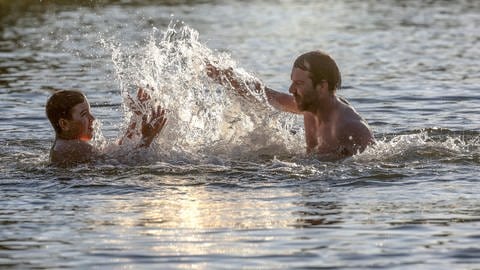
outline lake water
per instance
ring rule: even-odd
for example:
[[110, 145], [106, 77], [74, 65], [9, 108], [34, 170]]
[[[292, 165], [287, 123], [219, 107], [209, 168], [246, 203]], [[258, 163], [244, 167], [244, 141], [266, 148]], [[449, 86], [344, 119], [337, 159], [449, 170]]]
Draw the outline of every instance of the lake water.
[[[85, 1], [75, 4], [65, 1], [0, 1], [0, 268], [39, 269], [69, 268], [202, 269], [480, 269], [480, 30], [480, 1], [348, 1], [212, 1]], [[339, 94], [346, 97], [371, 126], [379, 143], [360, 154], [339, 162], [320, 162], [304, 155], [302, 120], [241, 98], [208, 80], [202, 68], [202, 60], [209, 59], [261, 78], [266, 85], [284, 92], [289, 88], [291, 65], [300, 53], [317, 49], [325, 50], [335, 58], [342, 72], [343, 86]], [[48, 166], [48, 153], [54, 134], [45, 116], [44, 104], [55, 89], [73, 89], [85, 91], [97, 120], [95, 144], [109, 153], [109, 158], [93, 165], [61, 169]], [[137, 85], [155, 86], [152, 96], [168, 110], [169, 123], [152, 148], [142, 152], [116, 147], [113, 142], [122, 134], [129, 111], [124, 108], [123, 96], [134, 93]]]

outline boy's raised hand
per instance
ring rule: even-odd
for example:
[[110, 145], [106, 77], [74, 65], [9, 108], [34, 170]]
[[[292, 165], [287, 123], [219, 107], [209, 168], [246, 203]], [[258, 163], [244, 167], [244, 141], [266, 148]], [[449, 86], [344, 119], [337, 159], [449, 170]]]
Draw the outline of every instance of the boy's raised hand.
[[140, 115], [146, 112], [147, 112], [147, 105], [148, 107], [147, 101], [150, 101], [151, 97], [142, 87], [139, 87], [137, 94], [136, 100], [134, 100], [128, 93], [127, 100], [127, 105], [131, 110], [131, 111], [137, 115]]
[[[154, 108], [150, 101], [152, 97], [140, 86], [137, 92], [136, 99], [132, 98], [129, 94], [127, 97], [127, 105], [134, 114], [131, 119], [127, 129], [122, 139], [120, 139], [119, 144], [122, 144], [125, 138], [131, 139], [135, 135], [141, 135], [141, 140], [140, 147], [148, 147], [156, 136], [157, 136], [166, 124], [165, 110], [158, 106]], [[142, 116], [142, 121], [140, 130], [137, 129], [137, 120], [139, 116]], [[146, 87], [153, 91], [154, 89], [148, 86]]]
[[146, 115], [142, 116], [142, 125], [141, 129], [142, 137], [142, 141], [140, 145], [142, 147], [148, 147], [156, 136], [158, 135], [165, 125], [167, 120], [165, 116], [165, 110], [158, 106], [156, 109], [152, 107], [152, 112], [150, 118]]

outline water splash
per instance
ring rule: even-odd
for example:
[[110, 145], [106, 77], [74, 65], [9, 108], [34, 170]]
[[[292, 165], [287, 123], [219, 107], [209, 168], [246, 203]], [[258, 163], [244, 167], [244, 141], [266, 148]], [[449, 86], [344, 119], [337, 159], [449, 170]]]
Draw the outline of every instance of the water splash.
[[391, 138], [384, 138], [380, 140], [374, 145], [367, 148], [364, 152], [353, 157], [354, 160], [360, 162], [381, 161], [385, 162], [389, 161], [400, 162], [409, 162], [413, 161], [418, 162], [422, 160], [431, 160], [450, 161], [459, 159], [466, 161], [470, 160], [478, 162], [480, 150], [479, 137], [477, 132], [460, 134], [449, 130], [433, 128], [431, 129], [425, 129], [418, 131], [413, 131], [409, 134], [395, 135]]
[[152, 98], [150, 104], [163, 106], [167, 111], [168, 123], [155, 143], [156, 154], [164, 158], [215, 156], [231, 159], [249, 159], [264, 156], [288, 156], [304, 153], [303, 130], [292, 131], [293, 127], [298, 127], [298, 118], [276, 111], [267, 104], [265, 96], [254, 91], [247, 94], [255, 98], [250, 100], [240, 96], [232, 89], [218, 85], [207, 76], [205, 63], [218, 63], [219, 68], [233, 68], [238, 75], [241, 81], [245, 83], [252, 80], [252, 75], [240, 68], [228, 54], [212, 51], [200, 42], [198, 32], [187, 26], [172, 22], [164, 32], [154, 28], [144, 44], [131, 47], [125, 47], [112, 41], [103, 41], [104, 45], [111, 50], [113, 62], [123, 98], [124, 120], [121, 127], [125, 128], [133, 113], [126, 105], [127, 96], [135, 96], [138, 87], [144, 88]]
[[[112, 53], [112, 59], [123, 99], [124, 119], [120, 127], [126, 127], [133, 113], [126, 105], [127, 96], [135, 96], [138, 87], [144, 87], [152, 98], [152, 104], [157, 104], [168, 110], [168, 124], [155, 142], [152, 151], [132, 156], [129, 151], [115, 151], [116, 155], [127, 155], [130, 160], [166, 160], [194, 162], [201, 160], [216, 163], [225, 159], [244, 160], [257, 160], [265, 156], [270, 160], [275, 156], [281, 160], [304, 155], [304, 130], [299, 118], [275, 110], [269, 106], [263, 94], [252, 90], [248, 94], [254, 99], [247, 99], [239, 95], [232, 89], [218, 85], [206, 75], [206, 63], [216, 63], [221, 68], [232, 68], [246, 86], [253, 76], [237, 65], [230, 55], [213, 51], [199, 41], [199, 33], [188, 26], [172, 22], [164, 32], [154, 27], [151, 33], [143, 43], [128, 47], [114, 40], [102, 42]], [[478, 134], [468, 137], [462, 136], [450, 131], [439, 131], [435, 129], [427, 129], [406, 134], [394, 134], [388, 138], [382, 139], [362, 153], [354, 156], [351, 160], [357, 163], [382, 162], [402, 163], [427, 159], [449, 160], [466, 158], [478, 163]]]

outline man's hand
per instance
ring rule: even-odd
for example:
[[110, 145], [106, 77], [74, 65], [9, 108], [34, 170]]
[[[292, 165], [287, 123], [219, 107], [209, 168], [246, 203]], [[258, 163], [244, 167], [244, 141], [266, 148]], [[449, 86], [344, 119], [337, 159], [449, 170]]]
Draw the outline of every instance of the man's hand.
[[216, 82], [222, 85], [226, 86], [230, 86], [236, 90], [239, 91], [244, 91], [247, 89], [240, 89], [242, 88], [238, 80], [234, 74], [233, 70], [231, 67], [227, 69], [221, 69], [208, 62], [206, 65], [207, 75], [211, 78]]
[[242, 80], [239, 75], [234, 72], [233, 68], [221, 69], [210, 62], [206, 62], [206, 67], [207, 75], [211, 78], [216, 82], [226, 87], [230, 87], [234, 89], [240, 96], [247, 98], [251, 97], [253, 92], [261, 93], [263, 89], [259, 80], [255, 78], [255, 80], [250, 82]]
[[[294, 100], [293, 96], [285, 93], [279, 92], [264, 86], [259, 79], [252, 77], [250, 81], [245, 81], [239, 82], [238, 76], [231, 67], [227, 69], [221, 69], [210, 62], [206, 60], [206, 65], [207, 75], [216, 82], [225, 86], [234, 88], [239, 95], [252, 102], [259, 103], [259, 100], [258, 96], [265, 95], [267, 101], [270, 105], [279, 110], [298, 114], [302, 113], [298, 109]], [[265, 103], [260, 102], [261, 104]]]

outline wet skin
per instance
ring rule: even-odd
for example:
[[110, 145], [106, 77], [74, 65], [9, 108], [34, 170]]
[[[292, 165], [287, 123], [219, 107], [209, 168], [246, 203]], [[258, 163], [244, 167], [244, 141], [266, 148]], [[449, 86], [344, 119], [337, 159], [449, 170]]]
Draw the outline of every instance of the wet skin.
[[[88, 142], [93, 138], [94, 132], [93, 124], [95, 119], [90, 110], [90, 106], [87, 100], [72, 107], [71, 112], [71, 117], [67, 119], [61, 118], [59, 122], [61, 130], [57, 135], [50, 152], [50, 159], [53, 165], [62, 166], [68, 166], [83, 163], [88, 163], [100, 158], [101, 153]], [[135, 136], [140, 137], [140, 142], [136, 147], [149, 147], [153, 140], [160, 132], [166, 124], [165, 110], [158, 106], [153, 106], [148, 103], [150, 97], [143, 88], [139, 88], [136, 99], [129, 97], [130, 105], [131, 109], [136, 115], [141, 117], [141, 122], [139, 126], [133, 117], [124, 135], [117, 144], [121, 145], [126, 140], [131, 139]]]

